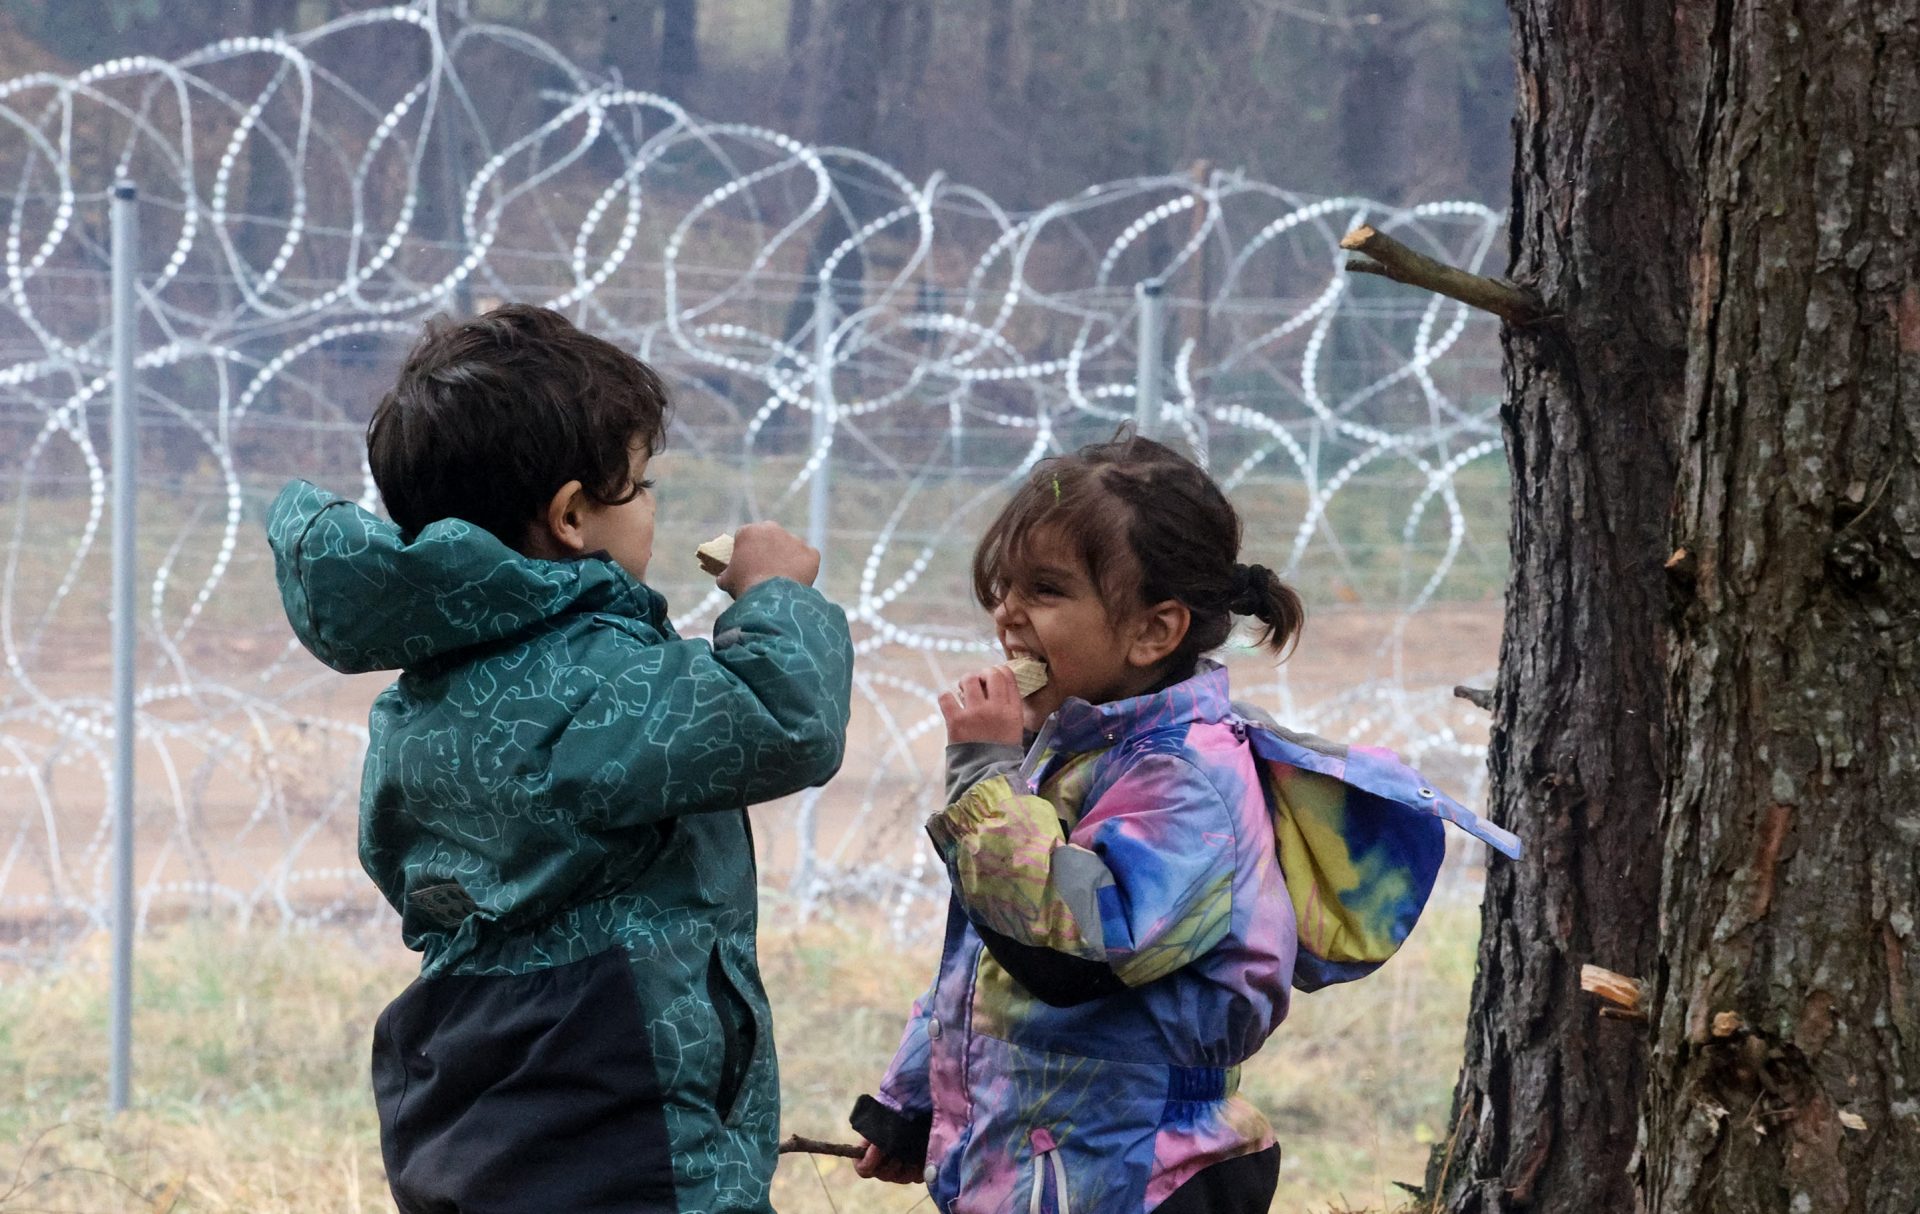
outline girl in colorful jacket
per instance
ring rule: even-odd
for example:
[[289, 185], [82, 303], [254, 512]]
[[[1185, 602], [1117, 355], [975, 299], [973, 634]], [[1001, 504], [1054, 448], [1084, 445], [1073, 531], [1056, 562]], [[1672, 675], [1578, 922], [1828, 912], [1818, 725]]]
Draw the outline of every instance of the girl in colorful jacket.
[[928, 824], [954, 888], [942, 961], [932, 989], [915, 1005], [899, 1051], [876, 1096], [861, 1097], [851, 1120], [869, 1143], [860, 1174], [903, 1182], [924, 1179], [938, 1208], [951, 1214], [1266, 1211], [1276, 1188], [1280, 1152], [1266, 1118], [1236, 1091], [1239, 1069], [1286, 1015], [1296, 956], [1296, 920], [1276, 854], [1275, 829], [1243, 718], [1230, 703], [1226, 671], [1203, 656], [1225, 642], [1236, 614], [1260, 620], [1267, 648], [1285, 651], [1303, 620], [1298, 596], [1263, 567], [1236, 564], [1242, 527], [1232, 506], [1202, 470], [1160, 443], [1128, 436], [1040, 464], [980, 541], [973, 568], [976, 595], [991, 612], [1004, 654], [1044, 661], [1049, 682], [1023, 699], [1008, 665], [970, 674], [940, 700], [948, 731], [949, 805]]

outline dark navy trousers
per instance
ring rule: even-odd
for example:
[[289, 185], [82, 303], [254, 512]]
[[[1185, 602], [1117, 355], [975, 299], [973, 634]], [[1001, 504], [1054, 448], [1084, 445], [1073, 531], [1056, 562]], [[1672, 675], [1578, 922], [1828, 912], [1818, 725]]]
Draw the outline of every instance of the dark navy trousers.
[[672, 1214], [677, 1211], [671, 1153], [655, 1067], [626, 955], [618, 948], [574, 963], [521, 975], [436, 977], [416, 980], [382, 1013], [375, 1027], [371, 1070], [389, 1183], [400, 1214]]

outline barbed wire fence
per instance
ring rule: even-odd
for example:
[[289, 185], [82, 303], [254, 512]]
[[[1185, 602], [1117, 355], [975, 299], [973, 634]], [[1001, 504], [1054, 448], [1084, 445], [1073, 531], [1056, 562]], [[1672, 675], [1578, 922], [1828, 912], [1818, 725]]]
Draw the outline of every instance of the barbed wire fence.
[[[877, 157], [689, 114], [668, 99], [597, 79], [524, 33], [427, 1], [348, 16], [297, 37], [227, 39], [173, 62], [138, 57], [0, 83], [0, 180], [9, 180], [0, 325], [0, 467], [14, 510], [0, 575], [0, 951], [42, 958], [108, 921], [110, 716], [105, 663], [108, 489], [104, 406], [111, 393], [106, 214], [111, 182], [139, 181], [145, 254], [138, 271], [141, 579], [137, 892], [142, 925], [207, 912], [302, 926], [381, 920], [382, 905], [354, 861], [357, 783], [366, 705], [382, 681], [333, 676], [298, 648], [281, 618], [260, 518], [285, 478], [304, 475], [378, 508], [362, 447], [366, 415], [425, 318], [515, 299], [554, 305], [662, 369], [676, 396], [653, 571], [683, 632], [700, 633], [725, 603], [691, 558], [697, 542], [755, 516], [806, 527], [826, 552], [825, 586], [853, 617], [859, 656], [850, 758], [834, 784], [759, 814], [766, 876], [802, 913], [881, 905], [904, 936], [935, 920], [945, 891], [916, 826], [940, 795], [937, 690], [992, 649], [965, 575], [972, 539], [1033, 462], [1136, 422], [1204, 459], [1247, 516], [1249, 556], [1285, 570], [1315, 610], [1301, 657], [1277, 670], [1248, 650], [1229, 649], [1237, 690], [1299, 727], [1393, 747], [1478, 798], [1485, 724], [1449, 688], [1488, 677], [1505, 556], [1495, 330], [1460, 305], [1345, 274], [1336, 242], [1360, 221], [1468, 268], [1481, 264], [1505, 220], [1474, 202], [1389, 208], [1358, 198], [1311, 198], [1223, 171], [1127, 179], [1022, 213], [941, 175], [914, 182]], [[503, 101], [500, 80], [539, 82]]]

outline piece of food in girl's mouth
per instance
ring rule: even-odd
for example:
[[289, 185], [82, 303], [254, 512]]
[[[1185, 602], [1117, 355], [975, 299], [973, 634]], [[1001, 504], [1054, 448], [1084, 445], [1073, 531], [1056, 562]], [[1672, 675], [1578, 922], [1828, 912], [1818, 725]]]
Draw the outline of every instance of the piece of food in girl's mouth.
[[1044, 662], [1034, 658], [1022, 655], [1012, 658], [1008, 663], [1014, 675], [1020, 695], [1024, 698], [1030, 696], [1047, 684], [1049, 680], [1048, 668]]
[[712, 576], [719, 576], [731, 562], [734, 546], [734, 536], [730, 533], [724, 533], [701, 545], [696, 550], [696, 556], [704, 572]]

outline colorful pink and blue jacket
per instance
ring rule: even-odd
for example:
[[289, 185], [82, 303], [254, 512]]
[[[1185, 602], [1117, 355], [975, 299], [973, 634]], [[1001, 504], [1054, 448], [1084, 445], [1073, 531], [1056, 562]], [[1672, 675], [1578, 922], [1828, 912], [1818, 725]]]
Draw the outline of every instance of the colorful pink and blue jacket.
[[[973, 758], [928, 828], [954, 888], [942, 959], [933, 987], [915, 1004], [898, 1052], [877, 1093], [856, 1105], [853, 1126], [895, 1159], [924, 1162], [933, 1202], [946, 1213], [1142, 1214], [1203, 1168], [1272, 1145], [1275, 1136], [1263, 1113], [1237, 1094], [1238, 1070], [1286, 1017], [1292, 985], [1307, 989], [1369, 971], [1405, 937], [1439, 867], [1441, 818], [1504, 836], [1427, 787], [1387, 752], [1340, 748], [1279, 730], [1230, 703], [1226, 671], [1208, 662], [1191, 678], [1159, 692], [1099, 706], [1069, 699], [1023, 756], [1012, 746], [998, 764]], [[1330, 856], [1337, 884], [1364, 895], [1351, 904], [1315, 894]], [[1379, 805], [1418, 819], [1421, 830], [1376, 830]], [[1290, 864], [1303, 839], [1322, 854]]]
[[1018, 770], [992, 769], [928, 825], [955, 889], [942, 962], [932, 989], [916, 1005], [878, 1101], [910, 1125], [930, 1114], [925, 1175], [937, 1207], [955, 1214], [1034, 1209], [1095, 1212], [1148, 1211], [1199, 1169], [1273, 1143], [1265, 1116], [1236, 1093], [1238, 1064], [1253, 1054], [1286, 1015], [1296, 947], [1296, 926], [1276, 855], [1273, 827], [1243, 724], [1230, 705], [1225, 671], [1214, 667], [1158, 693], [1098, 706], [1072, 699], [1056, 713]]

